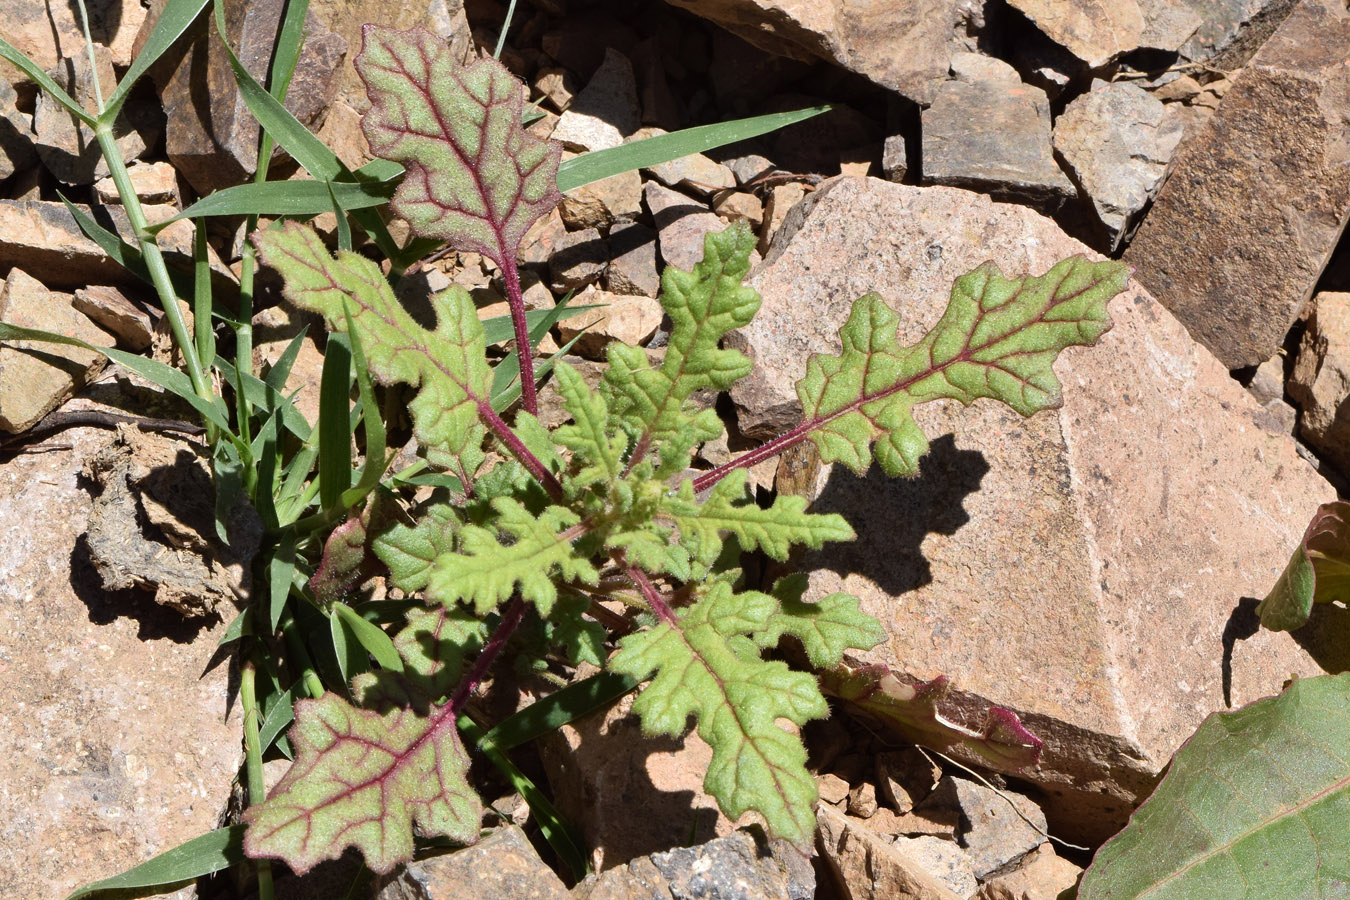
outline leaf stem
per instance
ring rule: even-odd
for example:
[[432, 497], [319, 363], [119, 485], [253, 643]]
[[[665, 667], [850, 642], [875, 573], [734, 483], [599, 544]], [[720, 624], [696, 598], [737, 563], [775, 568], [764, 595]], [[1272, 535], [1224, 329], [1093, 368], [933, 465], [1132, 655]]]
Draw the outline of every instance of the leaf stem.
[[451, 722], [463, 708], [473, 691], [489, 671], [511, 636], [521, 623], [525, 609], [525, 601], [518, 594], [508, 606], [498, 626], [469, 671], [461, 681], [448, 703], [446, 709]]
[[[480, 401], [478, 407], [479, 412], [484, 422], [541, 484], [555, 501], [563, 500], [563, 489], [559, 481], [529, 449], [499, 415], [493, 410], [488, 402]], [[521, 359], [527, 358], [522, 354]]]
[[664, 600], [643, 571], [629, 564], [622, 550], [617, 550], [611, 555], [615, 562], [624, 569], [626, 573], [638, 588], [655, 615], [664, 622], [673, 626], [677, 624], [677, 618], [673, 610]]
[[511, 312], [521, 379], [522, 403], [525, 410], [533, 415], [538, 413], [538, 405], [533, 366], [533, 350], [530, 340], [525, 308], [516, 261], [503, 255], [504, 261], [501, 266], [507, 297]]
[[733, 471], [742, 468], [747, 469], [787, 450], [804, 440], [813, 431], [820, 427], [821, 422], [817, 420], [811, 420], [800, 423], [797, 427], [746, 453], [705, 473], [694, 480], [693, 485], [695, 493], [699, 493], [715, 485]]

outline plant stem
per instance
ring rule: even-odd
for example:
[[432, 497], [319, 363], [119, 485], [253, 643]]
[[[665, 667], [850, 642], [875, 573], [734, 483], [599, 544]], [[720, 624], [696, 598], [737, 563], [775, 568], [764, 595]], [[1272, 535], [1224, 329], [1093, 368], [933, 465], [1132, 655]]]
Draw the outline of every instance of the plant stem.
[[787, 450], [804, 440], [810, 432], [820, 427], [820, 421], [808, 421], [800, 424], [792, 430], [696, 478], [693, 483], [694, 491], [698, 493], [710, 488], [737, 468], [749, 468]]
[[528, 413], [537, 414], [538, 408], [532, 356], [533, 350], [530, 340], [525, 307], [519, 280], [518, 269], [514, 259], [507, 259], [501, 266], [507, 297], [511, 310], [521, 382], [523, 407]]
[[[263, 801], [265, 796], [259, 729], [260, 711], [257, 704], [256, 691], [256, 670], [252, 662], [244, 664], [241, 674], [240, 692], [241, 704], [244, 714], [244, 736], [246, 756], [247, 806], [252, 806]], [[270, 900], [273, 896], [272, 874], [269, 861], [263, 859], [255, 860], [259, 884], [259, 900]]]
[[300, 680], [304, 687], [306, 694], [312, 699], [319, 699], [325, 692], [324, 685], [314, 670], [312, 661], [297, 630], [295, 618], [288, 612], [280, 627], [289, 650], [294, 657], [300, 670]]
[[[483, 420], [494, 433], [507, 447], [510, 451], [544, 487], [552, 499], [560, 501], [563, 497], [563, 489], [557, 479], [525, 445], [515, 433], [485, 401], [479, 401], [479, 413]], [[522, 354], [521, 359], [528, 358]]]
[[612, 557], [616, 563], [624, 569], [626, 573], [638, 588], [655, 615], [664, 622], [673, 626], [677, 624], [677, 618], [673, 610], [664, 600], [643, 571], [629, 564], [622, 550], [613, 552]]
[[446, 707], [451, 721], [463, 708], [473, 691], [485, 676], [495, 662], [511, 636], [521, 623], [525, 609], [525, 602], [518, 594], [508, 606], [501, 621], [469, 671], [461, 681]]

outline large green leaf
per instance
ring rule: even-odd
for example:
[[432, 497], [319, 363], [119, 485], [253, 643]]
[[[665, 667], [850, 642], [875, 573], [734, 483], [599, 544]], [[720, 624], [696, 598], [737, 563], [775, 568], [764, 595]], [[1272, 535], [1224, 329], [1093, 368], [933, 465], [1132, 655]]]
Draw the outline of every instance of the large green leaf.
[[1163, 782], [1131, 819], [1129, 826], [1099, 850], [1081, 885], [1078, 900], [1324, 900], [1350, 897], [1350, 674], [1296, 680], [1282, 695], [1209, 717], [1177, 753]]
[[1263, 627], [1284, 632], [1300, 627], [1306, 622], [1315, 603], [1339, 602], [1350, 605], [1350, 503], [1334, 500], [1319, 507], [1276, 584], [1257, 608]]

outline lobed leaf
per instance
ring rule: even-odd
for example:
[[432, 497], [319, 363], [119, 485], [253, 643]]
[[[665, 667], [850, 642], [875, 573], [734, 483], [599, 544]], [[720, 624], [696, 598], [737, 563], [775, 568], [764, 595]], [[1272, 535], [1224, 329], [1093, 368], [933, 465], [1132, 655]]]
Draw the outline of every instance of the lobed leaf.
[[414, 593], [422, 590], [426, 585], [436, 559], [452, 550], [459, 523], [454, 507], [444, 503], [429, 505], [417, 518], [414, 524], [396, 523], [376, 535], [371, 545], [374, 553], [390, 570], [391, 584], [406, 593]]
[[1257, 611], [1263, 626], [1272, 630], [1287, 631], [1303, 626], [1310, 614], [1313, 604], [1335, 602], [1350, 604], [1350, 502], [1332, 501], [1319, 507], [1276, 584], [1258, 606]]
[[556, 570], [561, 578], [596, 584], [599, 574], [587, 557], [578, 553], [567, 530], [579, 523], [579, 515], [562, 507], [550, 506], [537, 516], [512, 497], [496, 497], [490, 504], [497, 514], [495, 526], [509, 538], [509, 545], [500, 542], [496, 531], [476, 525], [465, 525], [459, 533], [459, 552], [441, 555], [432, 566], [425, 595], [440, 603], [471, 602], [480, 614], [491, 610], [519, 590], [522, 597], [536, 605], [542, 615], [547, 615], [558, 597], [553, 575]]
[[623, 454], [626, 448], [624, 436], [611, 433], [608, 407], [602, 395], [592, 392], [580, 374], [568, 364], [559, 363], [554, 370], [557, 390], [566, 411], [573, 418], [573, 424], [560, 427], [553, 433], [553, 441], [572, 451], [574, 463], [580, 463], [568, 482], [574, 487], [585, 487], [598, 482], [617, 480], [623, 473]]
[[819, 550], [825, 541], [847, 541], [857, 537], [848, 523], [840, 514], [812, 514], [806, 512], [808, 501], [803, 497], [780, 493], [769, 508], [760, 508], [749, 496], [745, 486], [749, 472], [739, 468], [716, 484], [701, 504], [696, 500], [692, 481], [686, 479], [676, 494], [666, 497], [661, 505], [661, 513], [674, 521], [692, 556], [705, 564], [710, 564], [720, 551], [724, 533], [735, 535], [744, 550], [760, 549], [773, 559], [785, 562], [793, 543]]
[[1091, 262], [1077, 256], [1058, 263], [1043, 275], [1006, 279], [991, 261], [955, 281], [947, 309], [938, 324], [917, 344], [906, 348], [897, 345], [897, 315], [874, 293], [857, 300], [841, 333], [843, 349], [838, 356], [815, 355], [808, 361], [807, 372], [796, 388], [806, 418], [799, 430], [809, 432], [824, 462], [842, 462], [862, 474], [873, 454], [887, 475], [912, 475], [929, 444], [910, 413], [920, 403], [947, 398], [969, 404], [980, 397], [1000, 400], [1025, 416], [1061, 405], [1061, 386], [1051, 367], [1061, 349], [1074, 344], [1092, 344], [1111, 326], [1105, 304], [1125, 287], [1129, 268], [1113, 261]]
[[[760, 307], [759, 293], [741, 284], [749, 269], [749, 257], [757, 240], [747, 227], [740, 223], [704, 236], [704, 257], [690, 273], [668, 266], [663, 273], [661, 305], [673, 323], [664, 360], [659, 368], [650, 368], [643, 350], [612, 343], [604, 383], [612, 397], [611, 408], [636, 433], [658, 441], [672, 438], [689, 425], [690, 415], [684, 408], [689, 396], [704, 388], [724, 390], [751, 371], [751, 361], [737, 350], [719, 348], [725, 333], [748, 324]], [[698, 440], [711, 439], [722, 433], [721, 424], [713, 410], [705, 410], [697, 419]]]
[[1212, 714], [1177, 753], [1159, 787], [1131, 818], [1129, 825], [1098, 851], [1079, 888], [1079, 900], [1218, 900], [1256, 900], [1266, 898], [1305, 900], [1350, 896], [1350, 748], [1350, 674], [1296, 680], [1282, 695], [1258, 701], [1239, 710]]
[[443, 239], [456, 249], [478, 252], [504, 266], [514, 264], [522, 238], [535, 220], [548, 213], [561, 198], [555, 184], [561, 146], [532, 137], [522, 128], [523, 85], [498, 61], [486, 58], [461, 67], [443, 39], [422, 31], [403, 32], [368, 24], [363, 29], [363, 49], [354, 62], [373, 104], [362, 123], [373, 154], [404, 164], [406, 174], [391, 203], [392, 209], [410, 223], [416, 235]]
[[466, 291], [454, 286], [431, 299], [437, 322], [433, 331], [420, 326], [398, 301], [376, 263], [346, 250], [332, 257], [312, 228], [288, 222], [283, 228], [258, 233], [256, 241], [264, 261], [283, 275], [285, 296], [296, 305], [324, 316], [330, 329], [345, 332], [348, 308], [371, 372], [383, 383], [405, 383], [421, 389], [409, 406], [416, 437], [435, 462], [459, 461], [471, 472], [482, 460], [481, 444], [486, 431], [479, 418], [482, 410], [490, 410], [489, 395], [492, 375], [485, 358], [486, 345], [476, 310]]
[[802, 574], [794, 574], [777, 580], [771, 593], [780, 602], [780, 610], [770, 618], [766, 628], [753, 637], [758, 645], [768, 648], [775, 646], [783, 634], [791, 635], [800, 641], [812, 666], [819, 668], [835, 667], [842, 663], [845, 651], [850, 649], [867, 650], [885, 641], [887, 636], [879, 621], [861, 611], [859, 598], [840, 592], [833, 593], [813, 602], [802, 601], [808, 579]]
[[430, 717], [397, 705], [383, 713], [355, 707], [331, 692], [318, 699], [295, 703], [296, 723], [288, 736], [297, 753], [294, 764], [265, 801], [244, 811], [243, 820], [249, 825], [244, 844], [247, 856], [280, 858], [301, 875], [322, 861], [339, 857], [347, 846], [359, 848], [371, 870], [383, 874], [412, 857], [414, 826], [423, 836], [441, 836], [466, 845], [477, 839], [481, 814], [480, 800], [467, 782], [468, 760], [447, 707], [434, 708]]
[[781, 609], [775, 597], [755, 592], [737, 594], [724, 582], [714, 582], [694, 605], [676, 612], [676, 619], [622, 639], [608, 669], [641, 680], [656, 672], [655, 677], [634, 702], [633, 711], [640, 716], [645, 734], [683, 734], [689, 716], [696, 716], [698, 733], [714, 750], [704, 785], [733, 820], [751, 809], [763, 817], [771, 833], [802, 845], [809, 841], [814, 829], [815, 782], [805, 768], [806, 754], [800, 739], [779, 725], [780, 718], [799, 725], [829, 713], [813, 675], [790, 670], [784, 662], [762, 660], [751, 635], [768, 633]]

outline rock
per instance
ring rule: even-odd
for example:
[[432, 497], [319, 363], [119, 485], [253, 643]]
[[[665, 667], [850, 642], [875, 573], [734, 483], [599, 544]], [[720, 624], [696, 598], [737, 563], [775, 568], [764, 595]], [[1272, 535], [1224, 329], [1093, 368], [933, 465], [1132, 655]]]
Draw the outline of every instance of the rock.
[[730, 168], [737, 180], [738, 184], [744, 186], [776, 170], [775, 164], [766, 157], [751, 153], [724, 160], [724, 164]]
[[704, 206], [685, 195], [649, 181], [644, 187], [644, 199], [656, 225], [661, 256], [666, 266], [673, 266], [688, 271], [703, 258], [703, 240], [705, 233], [722, 231], [727, 224]]
[[560, 321], [557, 326], [565, 343], [580, 334], [574, 351], [586, 357], [603, 358], [605, 348], [612, 340], [636, 346], [644, 343], [662, 323], [663, 310], [656, 300], [648, 296], [618, 294], [598, 290], [591, 286], [578, 295], [573, 302], [579, 306], [589, 305], [600, 307]]
[[941, 777], [941, 770], [917, 749], [912, 747], [903, 750], [887, 751], [878, 754], [875, 761], [877, 783], [882, 800], [898, 813], [906, 814], [930, 793]]
[[845, 900], [957, 900], [968, 895], [955, 893], [898, 845], [889, 842], [874, 834], [857, 820], [847, 817], [827, 805], [817, 807], [817, 843]]
[[935, 88], [947, 75], [952, 52], [961, 48], [956, 36], [965, 29], [972, 14], [969, 5], [955, 0], [921, 0], [911, 3], [856, 3], [840, 0], [803, 3], [786, 0], [671, 0], [672, 4], [713, 21], [752, 44], [778, 55], [805, 61], [824, 60], [861, 75], [884, 88], [892, 89], [923, 106], [932, 102]]
[[[78, 5], [70, 3], [37, 3], [30, 0], [9, 0], [0, 9], [0, 36], [35, 62], [39, 69], [48, 70], [62, 59], [72, 59], [85, 53], [86, 45]], [[128, 67], [132, 57], [132, 44], [147, 14], [139, 0], [88, 0], [86, 6], [89, 17], [90, 33], [94, 41], [110, 49], [114, 66]], [[0, 62], [0, 69], [17, 84], [28, 82], [27, 76], [7, 62]]]
[[6, 78], [0, 77], [0, 181], [10, 178], [17, 172], [35, 167], [37, 160], [36, 150], [32, 142], [32, 124], [31, 117], [17, 109], [17, 93]]
[[555, 292], [562, 293], [579, 289], [598, 280], [604, 272], [608, 261], [608, 250], [598, 230], [591, 228], [565, 233], [548, 262], [550, 275], [550, 286]]
[[898, 836], [894, 841], [894, 846], [960, 897], [968, 897], [977, 889], [977, 882], [968, 853], [954, 841], [931, 835], [922, 835], [917, 837]]
[[616, 222], [609, 232], [610, 261], [604, 277], [604, 288], [614, 293], [640, 295], [652, 297], [657, 296], [660, 290], [660, 281], [656, 265], [656, 232], [644, 225], [631, 222]]
[[[95, 352], [76, 347], [26, 341], [13, 341], [0, 345], [0, 431], [15, 433], [25, 431], [68, 398], [106, 365], [106, 358]], [[98, 345], [107, 344], [107, 335], [75, 309], [70, 295], [52, 291], [16, 266], [0, 288], [0, 321], [17, 326], [54, 332]]]
[[848, 797], [847, 811], [850, 815], [865, 819], [869, 818], [877, 813], [878, 806], [875, 786], [869, 782], [863, 782], [850, 791]]
[[1350, 402], [1350, 304], [1350, 293], [1323, 293], [1318, 295], [1315, 307], [1301, 341], [1287, 390], [1301, 410], [1299, 431], [1305, 438], [1343, 472], [1350, 472]]
[[770, 251], [770, 247], [790, 211], [808, 195], [808, 187], [800, 182], [789, 182], [784, 184], [774, 186], [770, 194], [770, 198], [765, 207], [764, 220], [757, 249], [760, 254], [767, 255]]
[[528, 838], [519, 827], [508, 825], [492, 832], [473, 845], [450, 853], [412, 862], [382, 879], [375, 894], [375, 900], [566, 900], [569, 892], [557, 875], [539, 856]]
[[[109, 172], [92, 130], [44, 92], [38, 92], [33, 123], [35, 150], [45, 166], [58, 180], [67, 184], [91, 184]], [[48, 70], [47, 74], [90, 114], [98, 114], [98, 107], [88, 53], [81, 52], [73, 58], [63, 60]], [[129, 100], [113, 127], [117, 147], [124, 161], [134, 161], [156, 139], [145, 108]], [[98, 78], [106, 98], [115, 82], [111, 53], [107, 48], [96, 44], [94, 50]]]
[[920, 810], [955, 808], [960, 811], [962, 826], [960, 841], [975, 877], [981, 879], [1019, 859], [1045, 842], [1046, 816], [1032, 800], [1013, 791], [998, 791], [966, 779], [947, 775], [920, 806]]
[[[855, 162], [858, 148], [867, 148], [868, 158], [874, 145], [878, 151], [882, 140], [875, 117], [843, 103], [833, 102], [830, 111], [775, 131], [769, 138], [772, 157], [783, 170], [792, 173], [831, 175], [838, 173], [842, 162]], [[803, 94], [780, 94], [771, 100], [764, 112], [784, 112], [819, 106], [827, 102], [823, 97]]]
[[706, 198], [718, 191], [737, 186], [735, 177], [729, 168], [700, 153], [694, 153], [645, 169], [655, 179], [668, 187], [685, 189]]
[[897, 182], [903, 181], [908, 171], [906, 146], [904, 135], [893, 135], [886, 138], [883, 146], [882, 165], [882, 171], [885, 178], [890, 181]]
[[[177, 174], [172, 165], [166, 162], [137, 162], [127, 167], [128, 175], [136, 195], [143, 203], [179, 205]], [[102, 204], [121, 204], [121, 199], [111, 176], [100, 179], [94, 186], [96, 194]]]
[[764, 208], [759, 198], [752, 194], [741, 192], [729, 192], [722, 195], [713, 205], [714, 212], [729, 222], [743, 221], [754, 231], [758, 231], [763, 224]]
[[1136, 268], [1136, 277], [1229, 369], [1255, 365], [1271, 356], [1302, 309], [1337, 243], [1350, 207], [1350, 156], [1342, 152], [1350, 138], [1350, 69], [1343, 65], [1343, 49], [1350, 41], [1350, 13], [1343, 4], [1304, 0], [1238, 77], [1219, 109], [1195, 137], [1187, 141], [1174, 157], [1169, 175], [1124, 259]]
[[726, 113], [738, 116], [753, 115], [763, 101], [775, 93], [786, 83], [809, 75], [810, 64], [762, 49], [721, 28], [713, 30], [711, 59], [707, 74], [717, 106]]
[[216, 532], [215, 497], [210, 471], [205, 461], [187, 445], [177, 440], [121, 425], [118, 439], [95, 455], [87, 466], [89, 477], [102, 488], [89, 514], [86, 542], [89, 557], [106, 591], [152, 590], [155, 602], [189, 617], [213, 618], [227, 615], [247, 598], [252, 584], [251, 565], [262, 540], [262, 520], [241, 496], [223, 518], [229, 540], [223, 542]]
[[637, 99], [636, 82], [631, 63], [627, 57], [612, 48], [608, 48], [602, 65], [560, 118], [551, 138], [576, 151], [599, 150], [618, 146], [640, 126], [640, 113]]
[[99, 588], [81, 539], [91, 502], [79, 483], [81, 462], [109, 440], [105, 431], [80, 428], [63, 431], [59, 440], [72, 448], [14, 456], [0, 470], [0, 646], [4, 677], [0, 682], [0, 750], [3, 754], [5, 790], [0, 792], [0, 881], [7, 896], [57, 900], [83, 884], [112, 876], [216, 827], [242, 760], [239, 704], [230, 705], [230, 665], [207, 669], [225, 625], [186, 625], [180, 616], [130, 594], [108, 594]]
[[115, 337], [120, 347], [134, 352], [141, 352], [149, 348], [155, 320], [146, 310], [131, 301], [119, 290], [110, 286], [97, 285], [75, 290], [73, 307]]
[[923, 181], [928, 184], [950, 185], [988, 193], [996, 197], [1052, 206], [1076, 194], [1073, 186], [1052, 157], [1049, 103], [1044, 92], [1031, 86], [1000, 79], [975, 82], [951, 81], [938, 86], [932, 106], [922, 112], [923, 143], [922, 148]]
[[1183, 135], [1182, 122], [1166, 115], [1164, 104], [1138, 86], [1126, 83], [1095, 82], [1092, 91], [1073, 100], [1055, 123], [1054, 147], [1067, 161], [1078, 183], [1091, 199], [1098, 216], [1112, 238], [1111, 250], [1118, 248], [1136, 216], [1150, 200], [1163, 177], [1166, 166]]
[[1198, 15], [1199, 25], [1179, 49], [1180, 55], [1190, 60], [1204, 61], [1217, 68], [1231, 70], [1240, 68], [1269, 38], [1298, 4], [1299, 0], [1182, 0], [1182, 5]]
[[[166, 153], [180, 174], [202, 195], [243, 181], [255, 171], [260, 129], [240, 94], [214, 23], [202, 16], [194, 26], [194, 38], [180, 41], [176, 49], [165, 55], [155, 71], [166, 116]], [[338, 69], [349, 49], [346, 40], [324, 28], [311, 12], [306, 22], [306, 34], [284, 106], [308, 127], [317, 131], [338, 90]], [[265, 83], [284, 3], [279, 0], [252, 2], [229, 0], [224, 4], [227, 39], [250, 74]], [[146, 20], [147, 31], [157, 14]]]
[[1010, 5], [1024, 14], [1049, 38], [1072, 53], [1091, 69], [1097, 69], [1139, 47], [1145, 21], [1137, 0], [1090, 0], [1075, 2], [1068, 0], [1009, 0]]
[[547, 67], [540, 70], [536, 75], [533, 84], [536, 90], [550, 102], [558, 113], [565, 112], [570, 106], [577, 92], [575, 80], [570, 71], [563, 68]]
[[1013, 85], [1021, 84], [1022, 79], [1014, 67], [1000, 59], [979, 53], [969, 52], [960, 52], [953, 54], [950, 65], [951, 73], [956, 80], [971, 83], [991, 81], [1003, 81]]
[[[1277, 692], [1291, 672], [1315, 672], [1316, 664], [1289, 635], [1264, 631], [1236, 642], [1225, 631], [1242, 598], [1262, 595], [1277, 578], [1314, 509], [1335, 492], [1298, 456], [1294, 442], [1255, 425], [1261, 407], [1136, 284], [1109, 306], [1116, 325], [1095, 348], [1071, 348], [1056, 364], [1065, 394], [1063, 409], [1025, 420], [1000, 405], [919, 408], [917, 419], [934, 441], [915, 481], [827, 472], [813, 510], [844, 512], [862, 537], [802, 560], [813, 573], [808, 598], [841, 589], [855, 594], [887, 627], [889, 642], [857, 658], [926, 679], [945, 672], [956, 683], [949, 712], [978, 724], [990, 702], [1009, 708], [1046, 744], [1039, 767], [1019, 775], [1040, 787], [1052, 826], [1098, 841], [1120, 827], [1183, 740], [1209, 712]], [[1006, 273], [1043, 273], [1054, 261], [1086, 249], [1033, 211], [954, 189], [905, 187], [878, 180], [835, 179], [821, 187], [749, 282], [764, 298], [757, 319], [726, 342], [753, 355], [757, 369], [731, 391], [742, 432], [759, 437], [797, 424], [799, 411], [793, 387], [812, 352], [837, 352], [837, 333], [854, 298], [874, 289], [902, 314], [901, 340], [915, 342], [943, 311], [953, 279], [992, 257]]]
[[573, 891], [574, 900], [647, 900], [657, 897], [670, 900], [811, 900], [815, 895], [815, 877], [811, 865], [794, 849], [782, 842], [769, 842], [744, 830], [698, 846], [684, 847], [638, 859], [590, 878]]
[[607, 229], [618, 219], [634, 219], [641, 213], [642, 182], [638, 171], [632, 170], [573, 189], [564, 194], [558, 208], [563, 221], [569, 229], [599, 228]]
[[547, 216], [536, 221], [526, 233], [522, 240], [521, 251], [521, 261], [529, 265], [547, 266], [554, 255], [561, 247], [566, 240], [567, 230], [559, 211], [555, 207]]
[[1083, 870], [1070, 861], [1057, 856], [1051, 844], [1047, 842], [1028, 854], [1013, 871], [994, 876], [980, 888], [975, 900], [1056, 900], [1075, 886]]
[[850, 791], [849, 783], [835, 774], [830, 773], [817, 777], [818, 788], [821, 801], [834, 805], [842, 803], [848, 798]]

